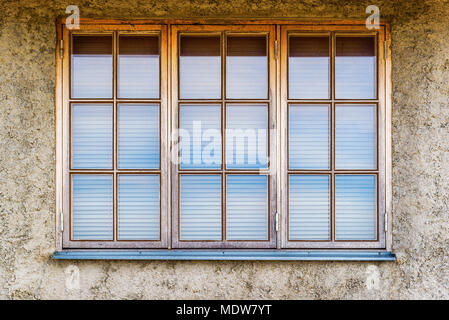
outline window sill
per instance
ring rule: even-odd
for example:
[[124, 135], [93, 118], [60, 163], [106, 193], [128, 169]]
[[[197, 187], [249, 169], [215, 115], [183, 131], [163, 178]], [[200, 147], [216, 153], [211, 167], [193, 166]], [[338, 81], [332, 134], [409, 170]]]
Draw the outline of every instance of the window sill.
[[53, 253], [52, 258], [58, 260], [213, 260], [246, 261], [250, 260], [261, 261], [395, 261], [396, 257], [394, 253], [387, 251], [302, 251], [294, 250], [282, 251], [276, 250], [262, 251], [254, 250], [234, 251], [212, 250], [199, 251], [185, 250], [154, 250], [150, 251], [142, 250], [73, 250], [69, 251], [57, 251]]

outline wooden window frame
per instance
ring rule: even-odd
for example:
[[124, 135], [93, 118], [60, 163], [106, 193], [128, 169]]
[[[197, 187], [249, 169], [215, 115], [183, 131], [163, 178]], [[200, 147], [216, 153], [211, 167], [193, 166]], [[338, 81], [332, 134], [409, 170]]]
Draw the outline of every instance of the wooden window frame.
[[[200, 19], [107, 20], [81, 19], [79, 30], [68, 30], [65, 26], [65, 19], [58, 19], [56, 23], [57, 36], [56, 51], [56, 116], [55, 132], [56, 140], [55, 184], [56, 202], [55, 224], [56, 228], [55, 246], [58, 251], [80, 249], [173, 249], [180, 248], [211, 249], [216, 248], [233, 250], [254, 248], [315, 250], [332, 249], [347, 249], [392, 250], [392, 216], [391, 108], [391, 78], [390, 25], [382, 20], [378, 30], [367, 30], [364, 21], [345, 20], [311, 21], [296, 19], [285, 20], [273, 19], [242, 20], [238, 19]], [[269, 41], [269, 91], [270, 129], [280, 128], [280, 134], [270, 133], [269, 139], [270, 157], [269, 169], [270, 191], [270, 245], [257, 246], [253, 243], [229, 241], [216, 246], [183, 244], [175, 240], [177, 205], [177, 191], [178, 168], [170, 158], [176, 155], [169, 140], [171, 133], [178, 126], [178, 117], [177, 62], [177, 32], [224, 32], [226, 29], [237, 33], [269, 31], [272, 36]], [[378, 225], [379, 241], [371, 242], [362, 241], [312, 242], [292, 242], [287, 240], [287, 174], [297, 172], [287, 170], [287, 107], [290, 102], [287, 95], [287, 32], [308, 33], [377, 34], [377, 100], [334, 100], [334, 89], [331, 82], [331, 98], [317, 101], [308, 99], [293, 101], [304, 104], [317, 103], [330, 104], [332, 120], [334, 103], [342, 102], [376, 103], [378, 107], [378, 162], [378, 170], [374, 172], [378, 177]], [[161, 241], [71, 241], [67, 232], [70, 228], [70, 173], [83, 173], [138, 174], [160, 174], [161, 186]], [[112, 102], [114, 107], [114, 170], [70, 170], [70, 125], [70, 106], [71, 102]], [[118, 102], [145, 103], [160, 103], [160, 170], [117, 170], [117, 122], [117, 106]], [[114, 37], [113, 99], [70, 99], [70, 36], [72, 34], [113, 33]], [[117, 37], [119, 33], [160, 33], [160, 99], [117, 99]], [[117, 217], [116, 211], [117, 192], [116, 179], [114, 179], [114, 235], [116, 235]], [[225, 103], [237, 103], [241, 100], [227, 99], [223, 96], [219, 100], [224, 115]], [[276, 232], [275, 212], [280, 215], [280, 230]], [[301, 172], [323, 174], [333, 171], [332, 170]], [[229, 174], [249, 172], [241, 170], [229, 170]], [[331, 185], [333, 190], [335, 172], [331, 173]], [[186, 104], [199, 102], [195, 100], [185, 100]], [[222, 81], [226, 73], [222, 64]], [[243, 102], [257, 102], [257, 100], [243, 100]], [[205, 170], [209, 175], [216, 170]], [[335, 65], [331, 62], [332, 72]], [[366, 171], [357, 171], [358, 175]], [[223, 185], [225, 177], [222, 172]]]

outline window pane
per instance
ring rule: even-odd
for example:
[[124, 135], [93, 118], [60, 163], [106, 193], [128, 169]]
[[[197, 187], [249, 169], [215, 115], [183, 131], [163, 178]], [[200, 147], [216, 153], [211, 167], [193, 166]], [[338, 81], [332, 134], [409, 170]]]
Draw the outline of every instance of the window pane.
[[136, 104], [120, 104], [118, 107], [118, 165], [120, 169], [159, 169], [159, 105], [155, 104], [150, 105]]
[[160, 182], [159, 175], [118, 175], [118, 238], [121, 240], [159, 240], [160, 236]]
[[335, 94], [337, 99], [376, 99], [376, 68], [375, 45], [375, 37], [336, 37], [336, 44], [335, 71]]
[[72, 168], [81, 169], [112, 169], [112, 115], [113, 117], [112, 105], [108, 104], [72, 104], [72, 111], [71, 136], [72, 144], [71, 148], [72, 152]]
[[205, 105], [181, 105], [180, 108], [180, 155], [181, 163], [180, 165], [182, 169], [221, 169], [221, 105]]
[[376, 229], [377, 220], [376, 217], [376, 177], [373, 175], [336, 175], [335, 186], [335, 214], [336, 240], [376, 240]]
[[113, 180], [112, 175], [72, 175], [72, 238], [75, 240], [113, 240]]
[[289, 87], [288, 88], [290, 99], [329, 99], [329, 88], [330, 77], [329, 74], [330, 65], [329, 50], [329, 36], [290, 36], [289, 41], [288, 76]]
[[267, 176], [261, 175], [227, 175], [226, 198], [226, 238], [229, 240], [268, 240], [268, 191]]
[[118, 71], [118, 94], [119, 98], [159, 98], [159, 61], [160, 57], [159, 48], [159, 37], [155, 36], [138, 36], [120, 35], [119, 40]]
[[256, 169], [267, 168], [268, 163], [267, 159], [268, 155], [268, 109], [266, 105], [256, 105], [228, 104], [226, 108], [226, 164], [228, 169]]
[[330, 138], [329, 135], [329, 105], [289, 105], [288, 133], [289, 141], [288, 149], [289, 153], [289, 169], [329, 169]]
[[71, 61], [72, 83], [71, 93], [73, 98], [112, 98], [112, 66], [113, 62], [112, 53], [112, 36], [73, 36], [73, 42], [72, 57]]
[[335, 124], [335, 160], [337, 169], [376, 169], [376, 105], [336, 105]]
[[289, 175], [288, 207], [289, 227], [289, 240], [330, 240], [330, 210], [329, 175]]
[[180, 240], [222, 240], [221, 188], [221, 175], [180, 175]]
[[221, 99], [221, 65], [220, 42], [220, 36], [182, 36], [180, 48], [180, 64], [179, 68], [180, 74], [180, 99]]
[[266, 36], [227, 36], [227, 43], [226, 70], [226, 97], [232, 99], [266, 99], [268, 92], [268, 65], [266, 45]]

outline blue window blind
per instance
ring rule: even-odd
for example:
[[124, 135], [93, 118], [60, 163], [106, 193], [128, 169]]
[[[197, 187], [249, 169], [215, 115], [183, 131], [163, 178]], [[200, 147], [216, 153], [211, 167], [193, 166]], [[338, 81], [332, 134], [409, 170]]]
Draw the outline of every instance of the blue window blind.
[[289, 144], [288, 149], [289, 169], [329, 169], [330, 159], [330, 136], [329, 105], [289, 105], [289, 125], [288, 130]]
[[180, 175], [180, 201], [179, 205], [180, 211], [180, 240], [222, 240], [222, 215], [221, 211], [222, 201], [221, 175]]
[[181, 169], [216, 169], [221, 167], [221, 105], [190, 105], [184, 104], [180, 106], [180, 135], [181, 139], [180, 148]]
[[113, 76], [112, 35], [102, 36], [92, 36], [80, 35], [78, 36], [73, 36], [73, 44], [71, 62], [72, 77], [71, 82], [71, 94], [73, 98], [112, 98], [112, 93], [113, 87], [112, 80]]
[[221, 96], [221, 69], [220, 36], [198, 36], [182, 35], [180, 43], [179, 70], [180, 88], [179, 90], [181, 99], [219, 99]]
[[268, 63], [266, 45], [267, 40], [265, 36], [250, 36], [234, 35], [227, 37], [226, 74], [226, 97], [229, 99], [266, 99], [268, 92]]
[[376, 99], [376, 70], [375, 37], [352, 37], [336, 36], [336, 43], [335, 70], [335, 95], [337, 99]]
[[267, 158], [268, 152], [268, 109], [266, 105], [260, 104], [249, 105], [245, 104], [228, 104], [226, 107], [226, 165], [228, 169], [260, 169], [267, 168], [268, 164]]
[[336, 240], [372, 240], [376, 239], [377, 230], [376, 197], [376, 175], [336, 175], [335, 180], [335, 214]]
[[137, 35], [119, 35], [119, 41], [118, 68], [118, 94], [119, 98], [159, 98], [159, 66], [160, 62], [159, 49], [159, 36]]
[[77, 174], [72, 176], [72, 223], [73, 229], [72, 238], [75, 240], [112, 240], [113, 236], [113, 179], [112, 175], [85, 175]]
[[328, 99], [330, 94], [329, 85], [330, 72], [329, 41], [329, 36], [289, 36], [289, 43], [288, 72], [288, 83], [289, 81], [288, 94], [290, 99]]
[[376, 105], [336, 105], [335, 116], [335, 153], [336, 169], [376, 169], [376, 164]]
[[153, 104], [119, 104], [118, 109], [118, 165], [120, 169], [159, 169], [159, 148], [160, 144], [159, 139], [159, 105]]
[[118, 177], [118, 240], [159, 240], [160, 236], [160, 179], [159, 175], [132, 175], [120, 174]]
[[329, 175], [289, 175], [288, 215], [289, 235], [289, 240], [330, 240], [330, 180]]
[[266, 175], [227, 175], [226, 180], [226, 238], [229, 240], [268, 240], [268, 179]]
[[71, 125], [72, 137], [71, 136], [72, 143], [71, 147], [72, 151], [72, 168], [81, 169], [112, 169], [112, 148], [113, 141], [112, 118], [113, 116], [112, 105], [108, 104], [73, 104], [71, 109], [72, 111], [72, 121]]

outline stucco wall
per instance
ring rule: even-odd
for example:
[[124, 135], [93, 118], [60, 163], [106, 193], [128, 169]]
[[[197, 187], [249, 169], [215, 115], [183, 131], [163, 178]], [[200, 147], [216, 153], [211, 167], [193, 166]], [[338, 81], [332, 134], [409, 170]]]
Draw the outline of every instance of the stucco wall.
[[[206, 1], [116, 0], [89, 1], [29, 0], [16, 1], [0, 0], [0, 298], [161, 298], [291, 298], [344, 298], [449, 298], [449, 25], [449, 0], [362, 1], [322, 0], [295, 1], [291, 0], [210, 0]], [[84, 262], [53, 261], [50, 257], [54, 249], [54, 223], [55, 97], [55, 18], [64, 15], [67, 4], [79, 5], [82, 17], [92, 18], [283, 17], [355, 18], [366, 19], [365, 9], [368, 4], [378, 4], [383, 18], [392, 19], [393, 96], [393, 180], [394, 250], [398, 258], [397, 263], [311, 262]]]

